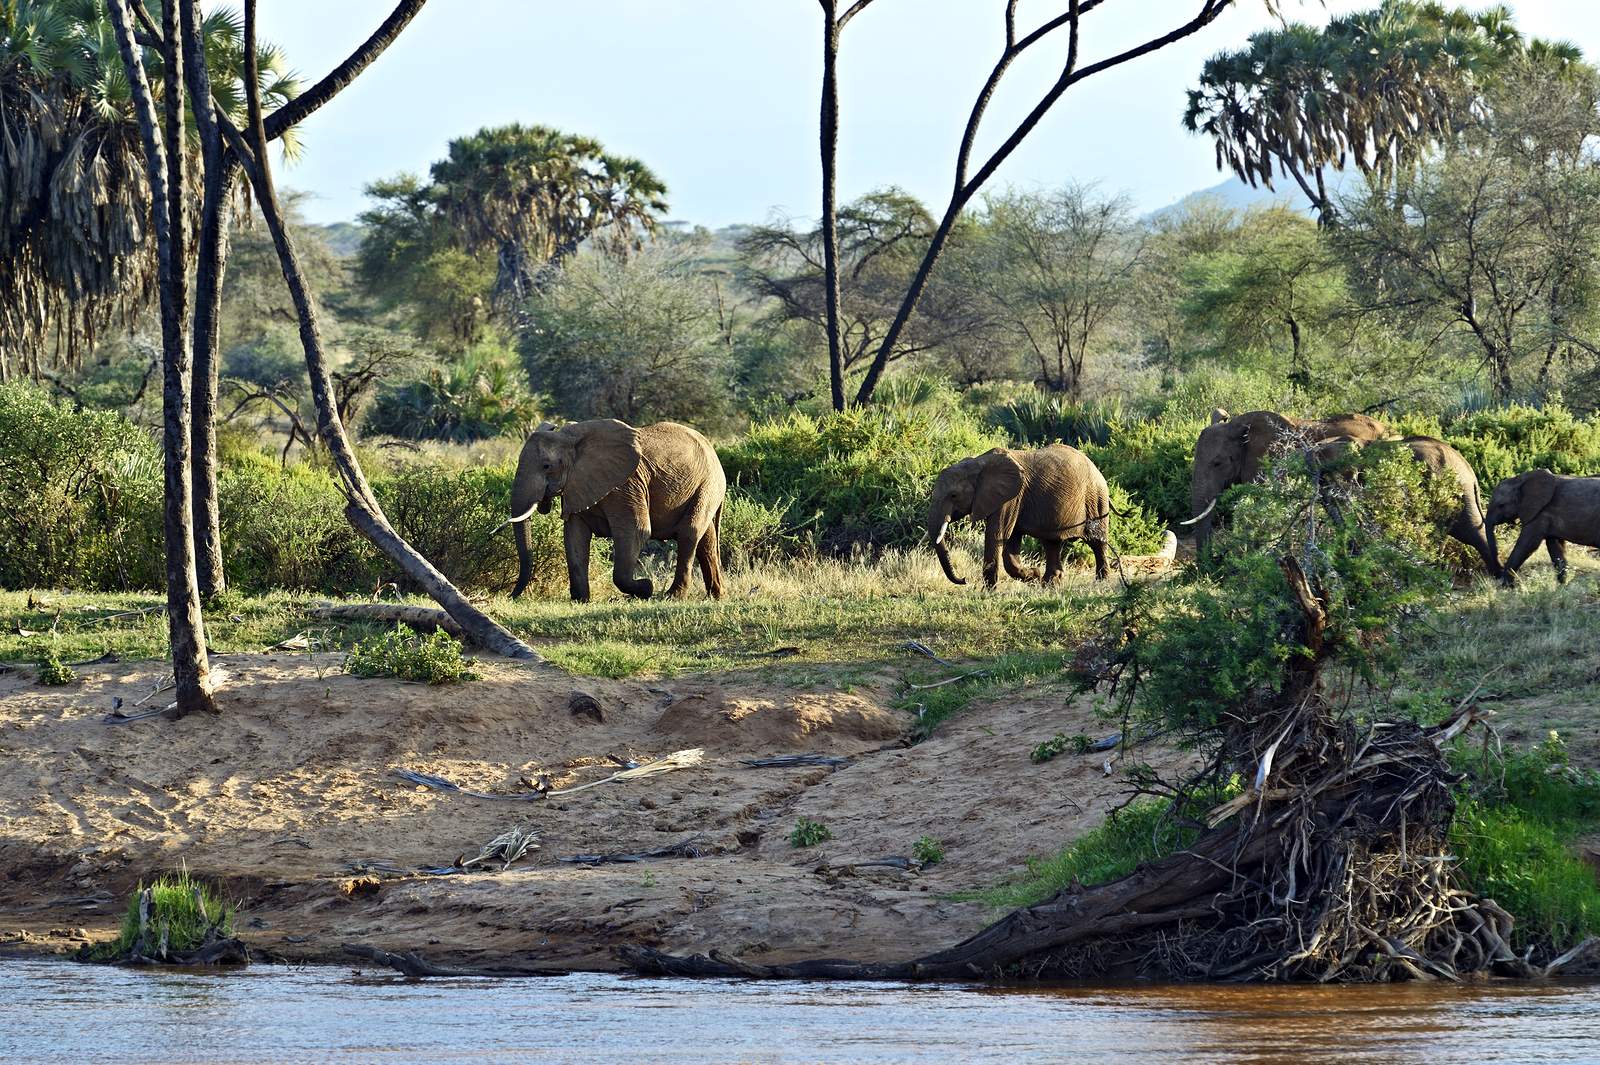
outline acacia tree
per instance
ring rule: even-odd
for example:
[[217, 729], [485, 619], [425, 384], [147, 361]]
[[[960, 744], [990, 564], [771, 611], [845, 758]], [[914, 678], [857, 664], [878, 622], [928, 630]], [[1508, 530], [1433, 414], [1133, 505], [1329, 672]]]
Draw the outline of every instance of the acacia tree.
[[975, 282], [1005, 312], [1004, 323], [1017, 335], [1038, 366], [1037, 383], [1075, 399], [1081, 390], [1086, 360], [1126, 306], [1143, 256], [1143, 243], [1125, 197], [1098, 197], [1090, 187], [1070, 185], [1050, 194], [1006, 193], [987, 199]]

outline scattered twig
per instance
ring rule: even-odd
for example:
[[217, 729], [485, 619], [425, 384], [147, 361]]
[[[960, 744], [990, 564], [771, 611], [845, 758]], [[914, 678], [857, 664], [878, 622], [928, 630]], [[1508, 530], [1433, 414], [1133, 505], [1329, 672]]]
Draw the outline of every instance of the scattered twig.
[[700, 858], [704, 852], [699, 843], [700, 836], [696, 835], [682, 841], [652, 850], [632, 853], [582, 854], [560, 857], [556, 860], [565, 863], [588, 865], [633, 863], [649, 860], [667, 858]]
[[909, 690], [926, 690], [944, 686], [965, 680], [989, 675], [990, 669], [972, 671], [927, 684], [907, 684]]
[[915, 640], [907, 640], [901, 646], [905, 649], [929, 658], [939, 664], [953, 669], [960, 668], [957, 664], [941, 657], [925, 644]]

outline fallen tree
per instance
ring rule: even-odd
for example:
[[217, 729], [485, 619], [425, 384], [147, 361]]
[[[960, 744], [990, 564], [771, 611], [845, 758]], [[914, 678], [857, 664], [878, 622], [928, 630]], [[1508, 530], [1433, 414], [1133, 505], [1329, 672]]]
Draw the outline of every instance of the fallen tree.
[[[1035, 905], [1019, 909], [948, 949], [890, 966], [823, 960], [763, 967], [718, 952], [681, 958], [644, 947], [624, 948], [622, 960], [637, 971], [664, 975], [852, 979], [1054, 979], [1135, 975], [1162, 979], [1360, 981], [1458, 979], [1477, 974], [1548, 976], [1596, 953], [1592, 939], [1548, 961], [1512, 947], [1513, 916], [1461, 884], [1448, 848], [1458, 779], [1444, 748], [1480, 720], [1471, 695], [1440, 725], [1362, 720], [1330, 692], [1322, 674], [1332, 661], [1377, 647], [1405, 602], [1417, 593], [1407, 577], [1421, 572], [1415, 541], [1392, 543], [1358, 500], [1327, 501], [1314, 478], [1276, 489], [1268, 514], [1236, 518], [1245, 538], [1275, 524], [1276, 567], [1241, 553], [1229, 578], [1164, 615], [1149, 608], [1154, 592], [1130, 590], [1112, 621], [1116, 634], [1090, 672], [1130, 707], [1138, 697], [1168, 735], [1186, 731], [1210, 757], [1204, 771], [1172, 787], [1142, 779], [1140, 787], [1172, 798], [1171, 816], [1181, 818], [1208, 794], [1187, 846], [1106, 884], [1072, 884]], [[1238, 677], [1257, 677], [1247, 696], [1229, 705], [1212, 698]], [[1231, 618], [1257, 626], [1235, 638], [1227, 627]], [[1299, 536], [1281, 536], [1284, 515], [1299, 527]], [[1262, 680], [1261, 662], [1271, 662], [1273, 675]], [[1184, 701], [1179, 684], [1199, 691]]]

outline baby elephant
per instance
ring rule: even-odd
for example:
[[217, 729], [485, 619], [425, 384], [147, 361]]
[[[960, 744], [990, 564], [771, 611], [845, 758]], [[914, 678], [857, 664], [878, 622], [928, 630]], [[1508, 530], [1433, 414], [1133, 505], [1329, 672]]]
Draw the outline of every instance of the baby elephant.
[[983, 577], [987, 586], [995, 587], [1002, 559], [1007, 573], [1019, 580], [1036, 579], [1037, 571], [1023, 570], [1018, 554], [1023, 536], [1032, 536], [1042, 544], [1047, 562], [1043, 578], [1048, 584], [1060, 576], [1062, 542], [1077, 539], [1087, 540], [1095, 556], [1097, 580], [1108, 577], [1106, 554], [1111, 509], [1106, 481], [1094, 464], [1084, 453], [1060, 443], [1035, 450], [1017, 451], [1000, 448], [955, 463], [938, 474], [928, 512], [928, 534], [947, 578], [957, 585], [966, 583], [954, 571], [944, 540], [951, 520], [971, 516], [985, 522]]
[[1491, 549], [1498, 553], [1495, 537], [1495, 526], [1512, 521], [1520, 521], [1521, 532], [1503, 568], [1502, 579], [1508, 585], [1514, 582], [1518, 570], [1543, 541], [1548, 552], [1560, 583], [1567, 579], [1566, 541], [1593, 547], [1600, 546], [1600, 478], [1557, 475], [1546, 469], [1538, 468], [1500, 482], [1493, 491], [1486, 518], [1487, 533]]

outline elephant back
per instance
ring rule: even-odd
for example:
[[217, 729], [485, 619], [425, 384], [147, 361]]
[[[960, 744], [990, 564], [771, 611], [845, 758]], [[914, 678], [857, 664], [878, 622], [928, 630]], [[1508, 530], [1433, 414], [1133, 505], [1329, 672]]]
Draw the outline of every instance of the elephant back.
[[714, 511], [721, 505], [726, 493], [726, 476], [714, 447], [706, 437], [692, 427], [675, 422], [663, 421], [640, 429], [641, 445], [650, 478], [652, 499], [668, 506], [697, 495]]

